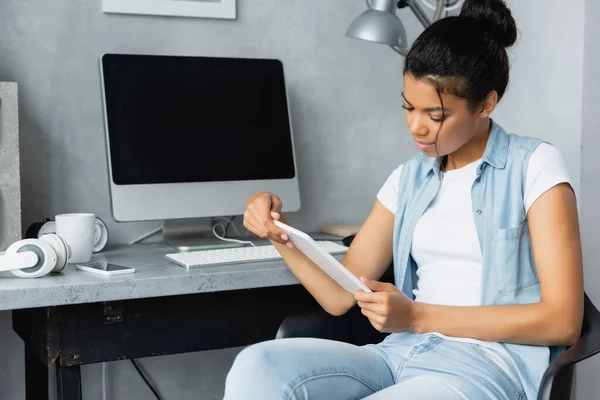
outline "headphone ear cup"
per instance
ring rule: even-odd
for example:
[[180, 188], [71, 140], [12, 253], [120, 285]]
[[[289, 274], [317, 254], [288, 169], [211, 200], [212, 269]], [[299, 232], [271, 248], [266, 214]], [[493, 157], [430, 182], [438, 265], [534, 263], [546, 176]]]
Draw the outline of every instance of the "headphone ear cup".
[[57, 256], [54, 250], [50, 244], [39, 239], [26, 239], [14, 243], [7, 249], [6, 254], [15, 254], [21, 252], [30, 251], [36, 253], [38, 257], [38, 262], [34, 267], [12, 270], [10, 271], [13, 275], [24, 278], [35, 278], [43, 276], [51, 272], [56, 265]]
[[52, 248], [56, 256], [56, 261], [55, 265], [52, 270], [52, 272], [61, 272], [65, 267], [71, 255], [70, 248], [66, 242], [63, 238], [55, 234], [48, 234], [40, 236], [40, 239], [49, 244]]

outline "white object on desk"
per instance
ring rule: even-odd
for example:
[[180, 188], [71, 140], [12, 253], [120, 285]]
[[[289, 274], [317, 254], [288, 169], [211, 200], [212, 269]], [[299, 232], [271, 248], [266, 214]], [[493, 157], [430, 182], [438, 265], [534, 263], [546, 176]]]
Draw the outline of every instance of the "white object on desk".
[[68, 213], [56, 215], [56, 234], [65, 240], [69, 246], [71, 251], [71, 256], [68, 263], [86, 263], [91, 260], [94, 246], [94, 241], [96, 217], [93, 213]]
[[[279, 260], [283, 258], [272, 244], [263, 246], [235, 248], [217, 249], [169, 254], [165, 255], [167, 259], [187, 268], [196, 267], [225, 265], [230, 264], [254, 262], [275, 260]], [[315, 243], [327, 254], [344, 254], [348, 249], [347, 247], [330, 241], [320, 241]]]
[[0, 254], [0, 271], [9, 271], [14, 275], [23, 278], [37, 278], [45, 275], [51, 272], [59, 272], [63, 270], [70, 256], [70, 249], [66, 242], [60, 237], [54, 234], [48, 234], [38, 239], [26, 239], [18, 241], [10, 245], [5, 253]]
[[339, 262], [327, 252], [323, 251], [318, 244], [307, 234], [294, 228], [275, 220], [274, 223], [287, 234], [296, 247], [340, 285], [350, 293], [354, 293], [359, 289], [367, 292], [371, 292], [371, 290]]
[[[39, 238], [44, 235], [49, 234], [56, 234], [56, 222], [47, 218], [45, 220], [36, 222], [29, 226], [26, 232], [26, 238]], [[95, 226], [94, 241], [93, 254], [102, 251], [108, 242], [108, 229], [104, 221], [97, 217], [95, 219]]]
[[98, 274], [107, 276], [114, 275], [118, 275], [131, 273], [135, 273], [135, 268], [123, 266], [106, 262], [101, 261], [99, 262], [92, 262], [84, 264], [77, 264], [76, 268], [79, 270]]

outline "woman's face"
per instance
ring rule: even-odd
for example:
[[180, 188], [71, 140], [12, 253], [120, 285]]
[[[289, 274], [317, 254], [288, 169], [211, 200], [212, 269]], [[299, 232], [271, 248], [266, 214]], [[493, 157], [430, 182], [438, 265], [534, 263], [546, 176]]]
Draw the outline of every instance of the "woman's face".
[[459, 149], [469, 142], [479, 132], [481, 117], [471, 112], [467, 100], [451, 95], [442, 93], [441, 97], [443, 101], [444, 112], [442, 112], [442, 104], [436, 88], [424, 81], [417, 80], [409, 74], [405, 74], [403, 96], [405, 113], [408, 127], [415, 141], [417, 148], [427, 156], [432, 157], [449, 155]]

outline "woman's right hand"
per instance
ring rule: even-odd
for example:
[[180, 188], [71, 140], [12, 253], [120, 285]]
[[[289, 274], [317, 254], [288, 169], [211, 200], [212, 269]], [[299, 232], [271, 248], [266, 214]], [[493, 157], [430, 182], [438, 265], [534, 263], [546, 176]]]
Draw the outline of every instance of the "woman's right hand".
[[289, 247], [293, 247], [287, 235], [278, 227], [273, 222], [273, 220], [280, 220], [284, 223], [289, 223], [281, 213], [282, 206], [282, 202], [280, 198], [274, 194], [267, 192], [258, 192], [251, 196], [247, 203], [243, 225], [251, 232], [260, 237], [283, 244], [285, 244]]

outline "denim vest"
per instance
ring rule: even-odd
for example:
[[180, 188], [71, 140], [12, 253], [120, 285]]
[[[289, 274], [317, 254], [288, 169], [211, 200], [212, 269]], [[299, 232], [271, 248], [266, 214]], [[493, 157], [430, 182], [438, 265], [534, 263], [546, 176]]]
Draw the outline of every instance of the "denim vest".
[[[472, 213], [480, 243], [483, 267], [482, 276], [481, 305], [501, 305], [534, 303], [540, 301], [540, 286], [534, 263], [523, 197], [528, 163], [531, 154], [542, 141], [538, 139], [508, 134], [493, 120], [491, 130], [484, 154], [471, 190], [472, 200]], [[441, 185], [440, 159], [427, 157], [420, 153], [403, 165], [399, 186], [398, 207], [395, 216], [394, 239], [394, 271], [396, 284], [409, 298], [414, 299], [413, 291], [417, 282], [417, 266], [410, 253], [413, 234], [417, 222], [437, 195]], [[503, 343], [504, 347], [515, 363], [528, 399], [535, 399], [543, 375], [550, 362], [563, 351], [564, 347], [535, 346]]]

